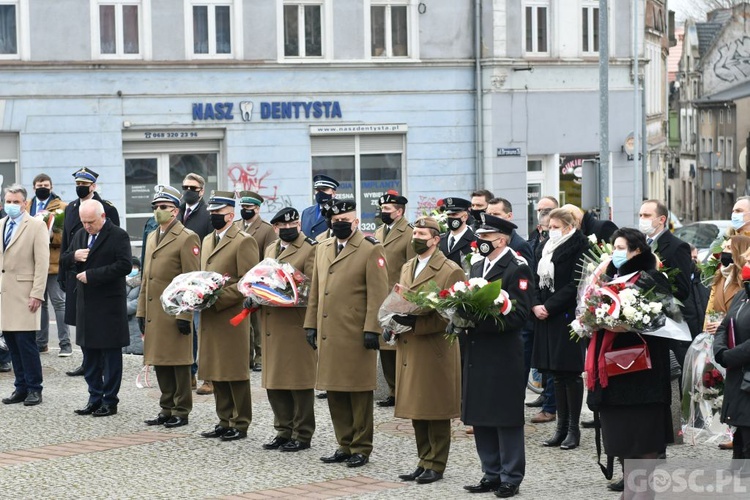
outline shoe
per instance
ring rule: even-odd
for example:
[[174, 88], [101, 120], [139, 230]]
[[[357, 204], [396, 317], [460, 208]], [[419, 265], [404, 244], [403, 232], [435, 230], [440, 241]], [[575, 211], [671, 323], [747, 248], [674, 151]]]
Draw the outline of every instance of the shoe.
[[74, 410], [74, 413], [78, 415], [91, 415], [101, 407], [101, 403], [87, 403], [87, 404], [84, 408], [80, 409]]
[[74, 376], [83, 376], [85, 372], [85, 371], [82, 364], [79, 367], [75, 369], [70, 371], [66, 371], [66, 375], [73, 377]]
[[261, 364], [257, 363], [252, 366], [252, 371], [255, 372], [261, 372], [262, 370], [262, 368]]
[[494, 492], [503, 484], [499, 481], [491, 481], [483, 478], [478, 484], [474, 485], [463, 486], [463, 489], [471, 493], [477, 493]]
[[61, 346], [58, 355], [58, 357], [70, 357], [72, 354], [72, 347], [69, 345], [64, 345], [66, 346]]
[[360, 467], [368, 463], [370, 458], [360, 453], [354, 453], [346, 462], [347, 467], [351, 468]]
[[391, 407], [395, 406], [395, 397], [391, 396], [390, 396], [385, 399], [376, 403], [378, 407]]
[[273, 440], [268, 443], [262, 445], [262, 448], [266, 450], [274, 450], [278, 449], [283, 445], [287, 444], [291, 440], [277, 436], [272, 439]]
[[607, 489], [611, 491], [618, 492], [623, 492], [624, 490], [624, 478], [622, 478], [622, 479], [616, 482], [611, 483], [607, 485]]
[[278, 448], [283, 452], [295, 452], [304, 450], [310, 448], [310, 442], [301, 442], [296, 440], [292, 440]]
[[727, 442], [718, 444], [719, 449], [726, 450], [732, 450], [733, 448], [733, 442], [731, 441]]
[[423, 473], [426, 471], [423, 467], [417, 467], [412, 473], [399, 475], [398, 477], [403, 481], [413, 481]]
[[41, 345], [38, 349], [39, 353], [47, 353], [49, 350], [48, 346], [46, 345], [42, 346]]
[[223, 441], [231, 441], [246, 438], [248, 432], [239, 430], [235, 428], [230, 428], [219, 438]]
[[194, 375], [192, 375], [191, 378], [191, 389], [195, 390], [197, 387], [197, 377]]
[[316, 396], [317, 399], [327, 399], [327, 392], [320, 392], [322, 393], [318, 393]]
[[568, 431], [569, 415], [568, 401], [566, 396], [564, 380], [554, 380], [554, 387], [556, 402], [556, 430], [553, 437], [543, 442], [542, 445], [546, 447], [559, 447], [565, 439]]
[[23, 402], [24, 406], [34, 406], [42, 403], [43, 398], [41, 392], [37, 391], [29, 391], [26, 397]]
[[324, 463], [339, 463], [344, 462], [350, 459], [352, 455], [347, 453], [342, 452], [337, 450], [334, 454], [328, 457], [320, 457], [320, 460]]
[[230, 430], [230, 428], [224, 427], [220, 425], [216, 425], [212, 431], [202, 432], [200, 435], [205, 438], [216, 438], [222, 436]]
[[189, 423], [187, 415], [186, 417], [173, 416], [163, 423], [165, 428], [174, 428], [183, 426]]
[[545, 403], [547, 398], [542, 394], [543, 395], [540, 395], [533, 401], [525, 403], [525, 406], [531, 408], [541, 408], [544, 404]]
[[19, 393], [18, 391], [14, 391], [10, 397], [2, 399], [2, 403], [7, 404], [14, 404], [24, 402], [27, 396], [27, 393]]
[[501, 498], [507, 498], [512, 497], [519, 493], [520, 487], [517, 485], [505, 482], [501, 484], [495, 492], [495, 496]]
[[197, 389], [196, 393], [199, 395], [208, 395], [213, 394], [213, 386], [211, 381], [204, 381], [202, 385]]
[[584, 421], [581, 421], [580, 426], [584, 428], [590, 429], [597, 428], [596, 424], [594, 420], [588, 420]]
[[117, 405], [107, 405], [103, 404], [102, 406], [92, 413], [92, 417], [104, 417], [111, 416], [117, 414]]
[[162, 425], [166, 423], [171, 417], [167, 415], [163, 415], [164, 414], [158, 414], [156, 418], [143, 421], [146, 425], [151, 426]]
[[577, 448], [580, 443], [580, 414], [582, 406], [584, 393], [583, 382], [581, 378], [565, 381], [566, 391], [566, 395], [568, 403], [569, 420], [566, 438], [565, 438], [559, 447], [564, 450], [569, 450]]
[[552, 422], [556, 420], [556, 414], [543, 411], [540, 411], [539, 413], [530, 419], [530, 423], [545, 423]]
[[5, 363], [0, 363], [0, 372], [4, 373], [6, 372], [10, 372], [12, 368], [10, 362], [3, 362]]
[[443, 474], [439, 472], [433, 470], [427, 469], [420, 476], [416, 478], [416, 482], [420, 484], [427, 484], [435, 482], [443, 478]]

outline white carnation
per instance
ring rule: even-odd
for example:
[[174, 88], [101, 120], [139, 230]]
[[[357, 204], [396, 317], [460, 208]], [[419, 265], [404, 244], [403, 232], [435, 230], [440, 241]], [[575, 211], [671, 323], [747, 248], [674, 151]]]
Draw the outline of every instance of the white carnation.
[[466, 284], [462, 281], [455, 283], [453, 287], [454, 292], [464, 292], [468, 289], [467, 288]]
[[588, 236], [589, 241], [593, 244], [597, 244], [598, 241], [596, 235], [594, 234], [592, 234]]
[[651, 317], [647, 315], [643, 315], [643, 316], [642, 320], [645, 325], [647, 325], [650, 323], [651, 319]]
[[432, 292], [427, 295], [426, 294], [426, 299], [429, 301], [433, 303], [438, 303], [439, 301], [438, 295], [434, 292]]
[[657, 302], [652, 302], [649, 304], [651, 312], [658, 315], [662, 312], [662, 304]]
[[468, 280], [468, 288], [471, 289], [477, 288], [481, 288], [488, 284], [488, 281], [483, 278], [479, 277], [475, 277]]

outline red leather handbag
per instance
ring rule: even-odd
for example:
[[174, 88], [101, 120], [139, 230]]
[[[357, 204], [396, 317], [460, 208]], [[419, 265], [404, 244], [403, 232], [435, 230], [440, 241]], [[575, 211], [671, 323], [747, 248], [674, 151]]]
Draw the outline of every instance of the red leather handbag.
[[632, 373], [645, 370], [651, 369], [652, 365], [648, 346], [642, 336], [638, 334], [643, 343], [640, 345], [613, 350], [604, 354], [606, 370], [609, 377]]

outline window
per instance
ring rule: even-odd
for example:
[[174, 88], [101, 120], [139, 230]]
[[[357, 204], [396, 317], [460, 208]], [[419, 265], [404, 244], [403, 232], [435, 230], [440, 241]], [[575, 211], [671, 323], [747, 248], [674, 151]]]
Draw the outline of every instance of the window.
[[548, 17], [549, 9], [548, 2], [533, 1], [525, 2], [524, 9], [524, 27], [523, 32], [525, 53], [530, 54], [544, 55], [549, 52], [548, 42], [549, 32], [549, 21]]
[[[150, 0], [91, 0], [92, 6], [91, 18], [92, 26], [92, 55], [93, 59], [108, 58], [146, 58], [147, 31], [150, 36], [150, 22], [146, 22], [147, 10], [150, 15]], [[150, 58], [150, 48], [147, 56]]]
[[410, 25], [409, 7], [407, 0], [372, 0], [370, 8], [370, 56], [375, 57], [410, 57], [410, 47], [409, 39]]
[[717, 146], [718, 150], [717, 148], [718, 165], [725, 165], [726, 161], [724, 145], [725, 145], [725, 142], [723, 137], [719, 137], [718, 139]]
[[19, 136], [15, 133], [0, 133], [0, 183], [4, 186], [8, 186], [17, 182], [19, 150]]
[[241, 32], [242, 4], [241, 0], [186, 0], [186, 50], [191, 58], [235, 58], [240, 59], [242, 55]]
[[719, 123], [722, 124], [724, 123], [724, 111], [723, 109], [719, 111]]
[[582, 9], [582, 53], [599, 53], [599, 8], [592, 6], [584, 6]]
[[733, 138], [726, 138], [726, 153], [724, 157], [724, 165], [726, 169], [733, 170], [734, 166], [733, 159], [734, 161], [734, 151]]
[[727, 124], [731, 124], [732, 122], [732, 110], [731, 108], [727, 108], [726, 113], [727, 120]]
[[326, 10], [324, 6], [325, 2], [320, 0], [298, 1], [285, 1], [283, 5], [283, 39], [282, 43], [284, 57], [314, 57], [321, 58], [326, 55], [325, 40], [326, 35], [325, 28], [326, 24], [325, 20]]
[[0, 0], [0, 59], [28, 59], [29, 53], [29, 31], [28, 8], [27, 0]]

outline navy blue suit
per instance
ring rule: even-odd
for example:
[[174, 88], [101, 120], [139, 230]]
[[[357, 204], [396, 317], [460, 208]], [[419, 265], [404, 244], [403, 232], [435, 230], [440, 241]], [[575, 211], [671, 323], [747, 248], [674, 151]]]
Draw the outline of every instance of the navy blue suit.
[[301, 215], [301, 228], [303, 233], [308, 237], [314, 239], [320, 234], [324, 232], [328, 229], [325, 218], [323, 216], [319, 205], [314, 205], [304, 209]]

